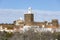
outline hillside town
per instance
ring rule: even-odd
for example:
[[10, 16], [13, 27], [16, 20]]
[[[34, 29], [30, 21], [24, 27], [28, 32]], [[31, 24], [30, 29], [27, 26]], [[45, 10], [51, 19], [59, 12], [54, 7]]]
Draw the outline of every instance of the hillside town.
[[[12, 24], [5, 23], [1, 23], [0, 26], [0, 40], [60, 40], [60, 25], [58, 19], [52, 19], [51, 22], [46, 21], [40, 22], [38, 22], [34, 21], [34, 15], [33, 11], [31, 7], [30, 6], [25, 14], [24, 12], [24, 20], [22, 20], [22, 18], [15, 20], [14, 20]], [[37, 15], [36, 17], [38, 17]]]
[[[24, 13], [24, 20], [21, 19], [21, 18], [17, 20], [13, 21], [13, 23], [11, 24], [0, 24], [0, 31], [4, 32], [2, 31], [11, 32], [23, 32], [27, 31], [32, 28], [33, 29], [34, 29], [36, 33], [37, 31], [42, 32], [48, 32], [46, 31], [55, 32], [60, 32], [60, 25], [58, 19], [52, 19], [52, 21], [50, 22], [46, 21], [42, 22], [35, 22], [34, 19], [34, 14], [31, 7], [29, 7], [27, 13]], [[37, 15], [36, 17], [38, 17]]]

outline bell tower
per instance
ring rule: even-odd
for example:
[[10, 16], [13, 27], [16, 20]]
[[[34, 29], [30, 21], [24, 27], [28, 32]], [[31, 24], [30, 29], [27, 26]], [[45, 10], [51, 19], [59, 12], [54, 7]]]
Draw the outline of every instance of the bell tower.
[[27, 13], [24, 14], [25, 25], [29, 25], [29, 26], [33, 25], [34, 20], [34, 16], [32, 12], [32, 8], [30, 7], [29, 6]]

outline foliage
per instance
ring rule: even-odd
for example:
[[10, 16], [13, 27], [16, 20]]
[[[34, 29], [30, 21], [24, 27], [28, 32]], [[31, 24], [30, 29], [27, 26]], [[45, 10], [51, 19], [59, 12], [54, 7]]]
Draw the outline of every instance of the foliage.
[[54, 38], [60, 40], [60, 32], [55, 32], [54, 34]]
[[17, 33], [10, 33], [3, 31], [5, 32], [0, 32], [0, 40], [52, 40], [50, 39], [54, 40], [56, 39], [60, 40], [60, 32], [53, 32], [55, 33], [47, 32], [34, 32], [34, 30], [30, 30], [28, 31], [27, 31], [23, 33], [15, 32]]
[[10, 33], [3, 31], [5, 32], [1, 32], [0, 35], [0, 40], [9, 40], [7, 39], [13, 35], [13, 33]]

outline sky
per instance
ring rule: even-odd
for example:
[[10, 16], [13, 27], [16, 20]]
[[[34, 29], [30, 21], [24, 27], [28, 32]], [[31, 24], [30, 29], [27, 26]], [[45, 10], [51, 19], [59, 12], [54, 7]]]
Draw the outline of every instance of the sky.
[[32, 7], [33, 12], [34, 16], [34, 21], [47, 21], [45, 20], [50, 21], [53, 19], [58, 19], [60, 22], [60, 0], [0, 0], [0, 23], [14, 23], [12, 22], [21, 18], [24, 20], [24, 13], [26, 13], [28, 9], [28, 7]]

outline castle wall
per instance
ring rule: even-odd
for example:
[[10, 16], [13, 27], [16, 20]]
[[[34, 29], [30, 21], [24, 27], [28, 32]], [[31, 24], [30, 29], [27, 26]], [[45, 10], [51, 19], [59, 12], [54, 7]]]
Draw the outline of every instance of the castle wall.
[[44, 22], [34, 22], [34, 25], [41, 27], [43, 26], [41, 25], [45, 25]]
[[0, 24], [0, 26], [2, 26], [4, 28], [13, 29], [14, 26], [15, 28], [15, 25], [13, 24]]

